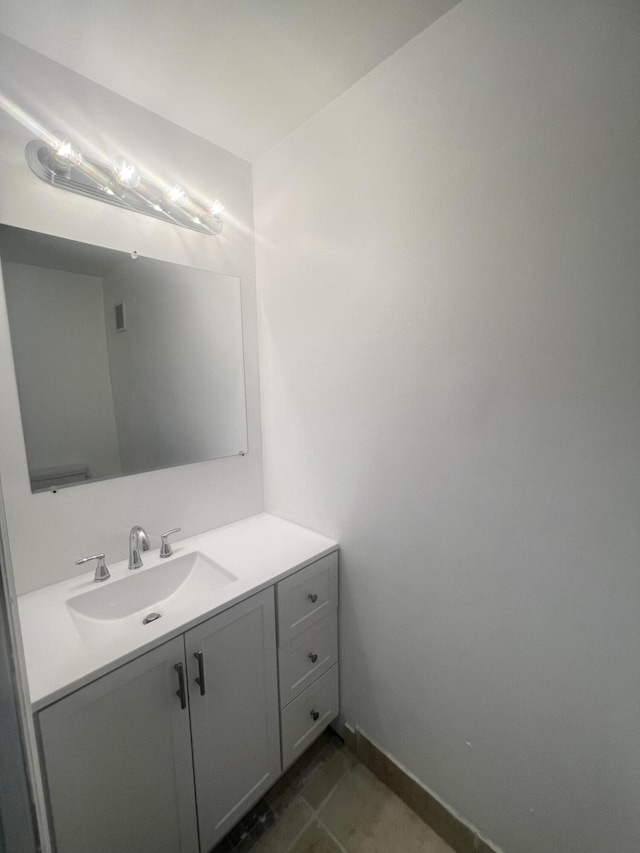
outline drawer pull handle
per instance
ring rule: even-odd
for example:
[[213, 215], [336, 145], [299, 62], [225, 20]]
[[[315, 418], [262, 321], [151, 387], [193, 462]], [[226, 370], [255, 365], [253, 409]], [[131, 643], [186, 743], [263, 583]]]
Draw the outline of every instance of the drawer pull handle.
[[203, 652], [199, 651], [194, 653], [194, 656], [198, 663], [199, 671], [199, 676], [195, 678], [195, 682], [199, 685], [200, 689], [200, 695], [204, 696], [206, 691], [205, 688], [205, 676], [204, 667]]
[[183, 664], [179, 663], [174, 665], [174, 668], [178, 674], [179, 684], [179, 688], [176, 693], [180, 700], [182, 710], [186, 709], [187, 705], [185, 685], [184, 670]]
[[313, 593], [309, 593], [308, 597], [312, 603], [316, 603], [317, 599], [318, 599], [318, 595]]
[[310, 652], [308, 656], [312, 663], [316, 663], [317, 659], [318, 659], [318, 655], [311, 652]]
[[310, 713], [311, 716], [315, 723], [316, 720], [317, 721], [320, 715], [318, 711], [312, 710]]

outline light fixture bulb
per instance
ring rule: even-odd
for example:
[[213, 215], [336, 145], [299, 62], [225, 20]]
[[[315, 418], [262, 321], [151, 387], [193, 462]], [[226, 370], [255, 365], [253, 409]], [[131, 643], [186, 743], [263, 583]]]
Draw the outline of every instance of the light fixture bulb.
[[219, 200], [215, 200], [208, 208], [209, 213], [213, 216], [219, 217], [223, 212], [225, 208]]
[[67, 139], [62, 139], [52, 146], [54, 151], [55, 157], [57, 161], [64, 165], [79, 165], [83, 160], [82, 155], [78, 150], [74, 148], [71, 142]]
[[128, 189], [135, 189], [139, 186], [141, 178], [139, 173], [133, 164], [129, 163], [125, 158], [120, 156], [115, 159], [112, 164], [112, 173], [117, 183], [121, 186]]
[[166, 191], [164, 195], [165, 199], [171, 204], [177, 207], [181, 208], [185, 207], [189, 200], [189, 196], [184, 188], [178, 185], [176, 185]]

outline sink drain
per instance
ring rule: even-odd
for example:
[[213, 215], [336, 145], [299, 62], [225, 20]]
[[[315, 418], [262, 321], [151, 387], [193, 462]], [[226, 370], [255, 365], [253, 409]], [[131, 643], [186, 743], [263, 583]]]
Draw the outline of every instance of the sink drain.
[[147, 624], [155, 621], [160, 618], [162, 614], [155, 612], [153, 612], [149, 614], [143, 619], [143, 624]]

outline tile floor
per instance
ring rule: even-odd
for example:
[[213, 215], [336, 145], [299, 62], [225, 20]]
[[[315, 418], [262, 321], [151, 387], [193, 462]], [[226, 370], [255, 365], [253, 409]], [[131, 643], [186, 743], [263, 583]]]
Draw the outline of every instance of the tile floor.
[[243, 820], [215, 849], [213, 853], [334, 853], [453, 853], [452, 849], [389, 789], [355, 758], [335, 733], [326, 732], [276, 784]]

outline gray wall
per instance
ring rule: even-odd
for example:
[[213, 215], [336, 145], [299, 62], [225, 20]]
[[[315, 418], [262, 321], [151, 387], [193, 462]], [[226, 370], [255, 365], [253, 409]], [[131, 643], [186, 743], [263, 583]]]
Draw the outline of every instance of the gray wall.
[[[209, 272], [159, 264], [139, 259], [109, 272], [104, 279], [104, 313], [107, 318], [106, 335], [119, 449], [123, 471], [149, 470], [199, 459], [229, 456], [246, 450], [246, 420], [242, 350], [240, 283], [236, 277], [213, 275]], [[114, 330], [113, 305], [124, 300], [127, 327], [125, 333]]]
[[333, 536], [341, 542], [342, 713], [508, 853], [635, 853], [640, 847], [640, 524], [640, 39], [640, 3], [620, 0], [465, 0], [261, 159], [254, 169], [267, 496], [267, 509]]
[[[106, 476], [121, 469], [110, 375], [108, 365], [102, 278], [5, 262], [2, 266], [5, 294], [11, 327], [12, 347], [16, 362], [22, 420], [30, 453], [29, 470], [79, 463], [87, 464], [93, 477]], [[72, 335], [62, 330], [74, 329]]]
[[[126, 558], [128, 528], [137, 522], [145, 526], [152, 538], [152, 547], [158, 547], [160, 532], [181, 525], [184, 537], [263, 510], [262, 461], [256, 320], [252, 180], [250, 164], [0, 35], [0, 76], [3, 82], [4, 109], [0, 110], [0, 222], [147, 256], [240, 277], [241, 285], [247, 388], [248, 454], [64, 489], [56, 493], [30, 494], [4, 301], [0, 305], [0, 391], [2, 431], [0, 446], [0, 475], [4, 492], [12, 558], [18, 591], [25, 592], [77, 573], [74, 559], [105, 550], [109, 562]], [[26, 125], [35, 122], [72, 137], [85, 153], [107, 162], [119, 153], [138, 163], [143, 170], [187, 186], [195, 195], [222, 200], [228, 213], [224, 234], [216, 239], [51, 188], [31, 175], [24, 158], [24, 145], [37, 134]]]

